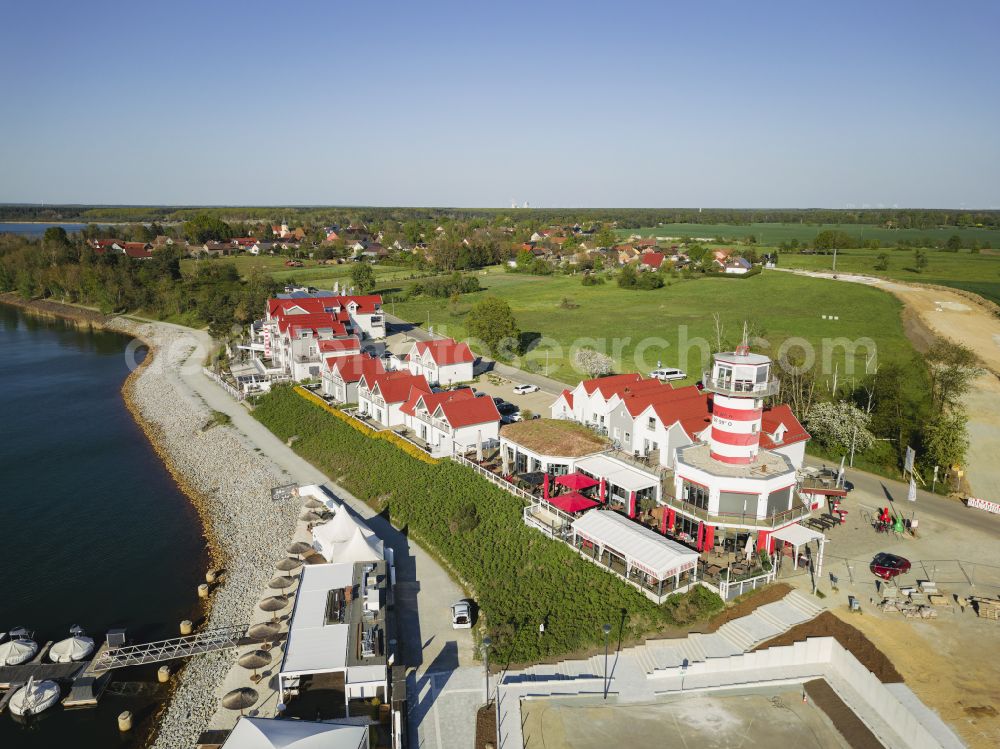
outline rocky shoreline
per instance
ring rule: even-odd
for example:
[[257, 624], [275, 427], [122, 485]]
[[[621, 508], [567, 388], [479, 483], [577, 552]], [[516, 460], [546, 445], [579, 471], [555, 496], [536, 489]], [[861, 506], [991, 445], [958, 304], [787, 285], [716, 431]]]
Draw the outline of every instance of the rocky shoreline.
[[[104, 323], [104, 328], [134, 336], [147, 344], [153, 353], [129, 377], [122, 389], [126, 404], [162, 459], [201, 516], [213, 566], [224, 571], [212, 592], [203, 628], [213, 628], [248, 622], [279, 558], [296, 528], [298, 503], [274, 503], [269, 489], [288, 480], [237, 430], [230, 426], [210, 426], [212, 411], [181, 377], [182, 366], [195, 366], [200, 376], [201, 355], [190, 356], [198, 341], [182, 328], [116, 318]], [[236, 660], [236, 649], [193, 657], [180, 674], [173, 696], [157, 719], [151, 746], [157, 749], [193, 746], [219, 706], [218, 689]]]

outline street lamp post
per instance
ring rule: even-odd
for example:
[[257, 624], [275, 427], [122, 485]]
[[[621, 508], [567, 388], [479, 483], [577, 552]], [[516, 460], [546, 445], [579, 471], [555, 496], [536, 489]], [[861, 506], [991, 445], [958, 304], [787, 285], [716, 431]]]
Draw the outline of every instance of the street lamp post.
[[486, 684], [485, 701], [488, 706], [490, 699], [489, 676], [489, 664], [488, 657], [489, 649], [492, 644], [492, 639], [488, 636], [483, 639], [482, 643], [484, 658]]
[[612, 628], [610, 624], [604, 624], [602, 628], [605, 639], [605, 652], [604, 675], [604, 699], [607, 699], [609, 689], [608, 668], [608, 660], [609, 636]]

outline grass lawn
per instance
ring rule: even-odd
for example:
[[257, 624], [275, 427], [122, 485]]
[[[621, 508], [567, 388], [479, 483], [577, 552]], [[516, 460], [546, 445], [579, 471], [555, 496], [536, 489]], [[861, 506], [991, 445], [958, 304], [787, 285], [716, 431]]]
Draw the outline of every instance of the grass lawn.
[[[252, 269], [258, 268], [279, 281], [292, 281], [296, 283], [314, 285], [326, 284], [332, 287], [333, 283], [349, 278], [355, 264], [325, 265], [313, 260], [303, 260], [304, 265], [300, 268], [290, 268], [284, 265], [288, 258], [281, 256], [265, 256], [237, 255], [232, 257], [199, 259], [187, 258], [181, 261], [182, 272], [186, 275], [193, 274], [200, 263], [226, 263], [235, 265], [242, 278], [248, 277]], [[379, 280], [406, 279], [425, 273], [411, 268], [387, 265], [372, 266]]]
[[752, 234], [761, 245], [776, 245], [796, 239], [800, 241], [812, 241], [822, 230], [839, 230], [858, 238], [896, 244], [901, 240], [913, 240], [926, 239], [943, 242], [956, 233], [965, 242], [977, 241], [990, 243], [992, 247], [1000, 248], [1000, 231], [982, 228], [961, 228], [951, 227], [927, 229], [888, 229], [883, 226], [850, 224], [759, 223], [742, 225], [674, 223], [636, 229], [622, 229], [617, 232], [623, 238], [635, 234], [643, 236], [724, 238], [722, 239], [741, 239]]
[[[384, 305], [387, 311], [425, 326], [429, 318], [436, 331], [460, 339], [465, 337], [464, 319], [473, 302], [490, 293], [508, 300], [523, 332], [545, 336], [545, 340], [524, 358], [544, 368], [548, 350], [548, 374], [572, 384], [583, 378], [570, 365], [570, 345], [576, 342], [603, 349], [619, 362], [618, 371], [650, 371], [660, 359], [664, 366], [679, 366], [696, 380], [709, 349], [683, 344], [699, 337], [708, 342], [715, 341], [714, 312], [718, 312], [730, 344], [739, 338], [744, 320], [755, 323], [771, 346], [765, 350], [774, 355], [788, 338], [801, 337], [817, 348], [817, 364], [821, 364], [821, 341], [842, 336], [852, 340], [867, 337], [875, 342], [880, 360], [909, 361], [914, 353], [902, 330], [899, 301], [886, 292], [858, 285], [771, 272], [745, 279], [704, 277], [688, 281], [674, 280], [670, 286], [650, 291], [622, 290], [612, 281], [600, 286], [583, 287], [579, 276], [530, 276], [493, 270], [478, 277], [486, 290], [462, 296], [457, 306], [444, 300], [421, 298]], [[838, 363], [841, 376], [845, 371], [845, 352], [842, 348], [831, 350], [830, 365]], [[856, 374], [864, 373], [865, 351], [860, 348], [852, 358]], [[840, 317], [838, 321], [821, 319], [823, 314]]]
[[[976, 293], [1000, 305], [1000, 255], [972, 253], [968, 251], [953, 253], [936, 250], [926, 250], [928, 265], [920, 274], [914, 268], [914, 252], [910, 250], [881, 250], [847, 249], [837, 251], [837, 270], [846, 273], [857, 273], [904, 281], [945, 285]], [[778, 261], [782, 267], [828, 271], [832, 269], [833, 255], [804, 255], [793, 253], [782, 253]], [[874, 270], [877, 256], [882, 253], [888, 254], [888, 269], [884, 271]]]
[[[602, 624], [608, 622], [630, 642], [648, 633], [704, 619], [722, 610], [720, 597], [699, 586], [690, 593], [671, 597], [659, 607], [622, 581], [585, 560], [561, 542], [552, 540], [522, 523], [522, 502], [468, 469], [447, 460], [433, 466], [410, 457], [390, 443], [367, 436], [286, 387], [278, 387], [259, 401], [252, 415], [284, 441], [297, 434], [293, 449], [338, 483], [388, 517], [465, 581], [484, 613], [498, 662], [526, 663], [585, 650], [603, 643]], [[545, 637], [537, 636], [539, 622], [546, 622]]]

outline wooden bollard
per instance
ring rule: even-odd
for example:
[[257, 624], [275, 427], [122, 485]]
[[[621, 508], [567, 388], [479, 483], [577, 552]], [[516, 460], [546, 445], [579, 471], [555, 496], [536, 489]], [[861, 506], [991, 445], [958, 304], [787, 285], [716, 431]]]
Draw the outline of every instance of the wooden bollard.
[[209, 570], [206, 572], [205, 577], [206, 582], [210, 584], [215, 583], [217, 579], [217, 574], [215, 570]]
[[193, 622], [190, 620], [183, 620], [180, 624], [180, 634], [184, 636], [192, 634], [193, 628]]
[[161, 683], [165, 683], [169, 681], [170, 675], [170, 669], [168, 665], [164, 665], [159, 667], [157, 674], [158, 681]]
[[133, 720], [131, 711], [126, 710], [120, 713], [117, 719], [118, 727], [121, 732], [129, 732], [132, 728], [132, 722]]
[[208, 597], [210, 589], [208, 584], [203, 583], [198, 586], [198, 596], [203, 599]]

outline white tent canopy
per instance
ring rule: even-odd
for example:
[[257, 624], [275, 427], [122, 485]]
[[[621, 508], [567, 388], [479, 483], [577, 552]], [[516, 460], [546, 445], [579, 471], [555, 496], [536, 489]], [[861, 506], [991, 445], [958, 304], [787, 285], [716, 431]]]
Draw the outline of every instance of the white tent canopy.
[[332, 553], [328, 558], [329, 563], [348, 563], [370, 561], [378, 561], [383, 559], [383, 542], [371, 531], [358, 526], [350, 539], [345, 542], [336, 545]]
[[696, 567], [698, 553], [612, 511], [593, 509], [572, 523], [574, 534], [588, 540], [602, 549], [606, 547], [625, 558], [627, 567], [639, 569], [657, 580], [664, 580]]
[[821, 571], [825, 544], [825, 535], [820, 532], [807, 528], [798, 523], [793, 524], [777, 530], [771, 534], [774, 539], [786, 542], [792, 545], [795, 551], [793, 564], [794, 568], [798, 569], [798, 553], [800, 548], [813, 541], [818, 541], [818, 552], [815, 564], [815, 575], [817, 579]]
[[333, 553], [335, 545], [344, 543], [351, 539], [359, 528], [359, 524], [344, 507], [340, 507], [330, 521], [314, 527], [312, 531], [313, 535], [314, 547], [329, 561]]
[[241, 717], [223, 745], [223, 749], [368, 749], [368, 728], [363, 725], [324, 723], [301, 720], [282, 720], [247, 717]]
[[655, 475], [634, 467], [605, 455], [600, 454], [584, 458], [576, 461], [576, 469], [598, 478], [602, 478], [627, 492], [638, 491], [652, 487], [657, 487], [660, 483], [660, 479]]

